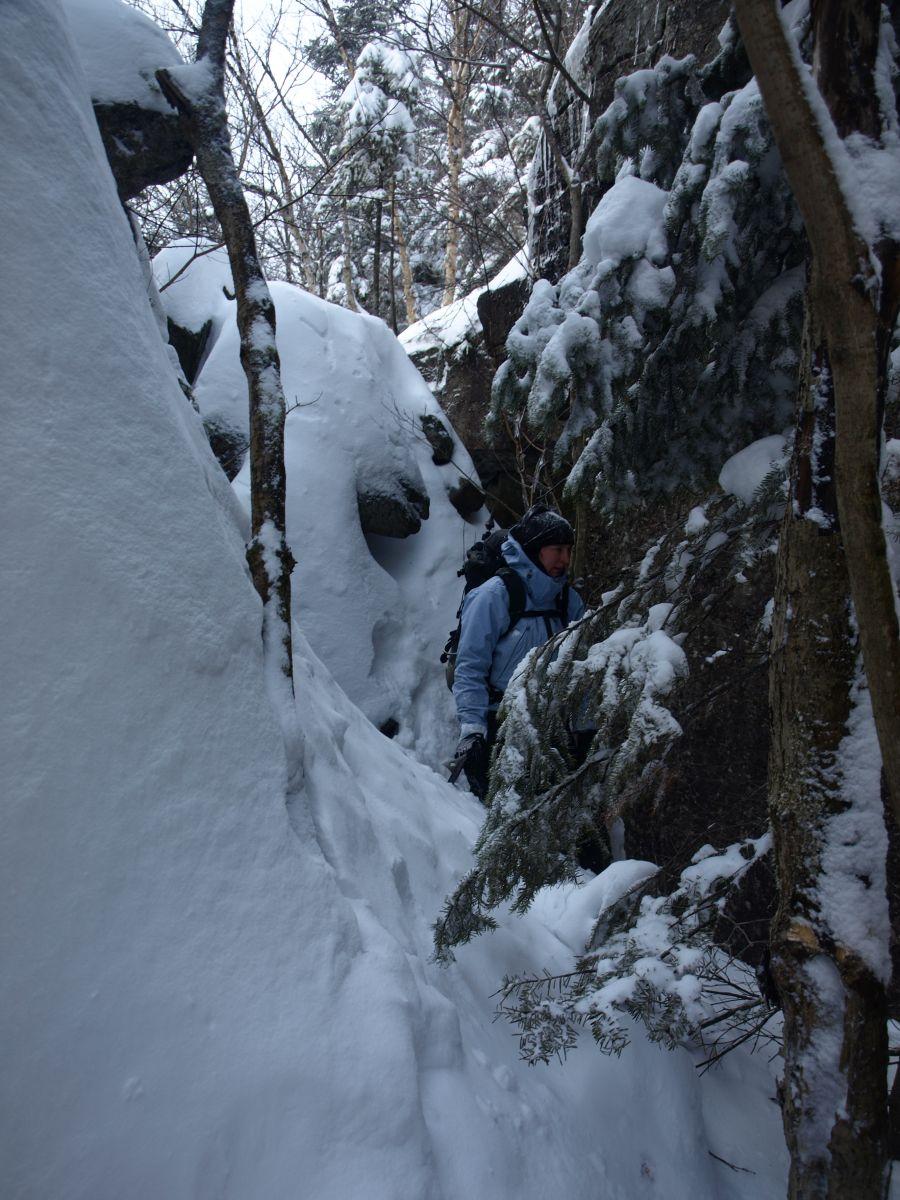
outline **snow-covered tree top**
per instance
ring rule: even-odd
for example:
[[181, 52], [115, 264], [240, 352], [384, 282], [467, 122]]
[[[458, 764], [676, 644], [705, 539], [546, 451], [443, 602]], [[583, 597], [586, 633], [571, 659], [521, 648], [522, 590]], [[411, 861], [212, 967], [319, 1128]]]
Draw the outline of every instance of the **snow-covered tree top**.
[[389, 89], [396, 92], [410, 92], [418, 89], [418, 74], [413, 56], [399, 47], [381, 41], [372, 41], [365, 45], [359, 55], [356, 66], [356, 73], [364, 78], [376, 81], [382, 79], [388, 82]]

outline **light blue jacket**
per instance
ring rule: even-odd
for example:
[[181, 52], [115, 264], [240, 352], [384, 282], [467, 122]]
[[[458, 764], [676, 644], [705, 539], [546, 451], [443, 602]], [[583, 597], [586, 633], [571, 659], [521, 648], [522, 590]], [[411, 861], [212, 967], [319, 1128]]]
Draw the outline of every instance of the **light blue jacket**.
[[[505, 690], [517, 665], [532, 648], [543, 645], [547, 640], [547, 627], [543, 617], [523, 617], [513, 628], [506, 630], [509, 621], [508, 592], [502, 578], [494, 577], [469, 593], [463, 605], [460, 636], [455, 667], [453, 693], [462, 734], [487, 731], [486, 713], [497, 704], [490, 704], [489, 685], [501, 693]], [[526, 595], [526, 608], [530, 610], [548, 610], [554, 608], [567, 578], [552, 578], [533, 563], [515, 539], [507, 537], [501, 549], [507, 565], [524, 581]], [[570, 587], [568, 605], [568, 623], [555, 616], [549, 619], [554, 633], [582, 616], [585, 605], [578, 593]]]

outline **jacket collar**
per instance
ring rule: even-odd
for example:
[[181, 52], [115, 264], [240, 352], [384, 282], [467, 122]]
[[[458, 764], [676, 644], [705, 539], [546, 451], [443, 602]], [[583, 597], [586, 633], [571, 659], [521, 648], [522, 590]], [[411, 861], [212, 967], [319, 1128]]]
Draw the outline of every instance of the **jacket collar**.
[[515, 538], [507, 537], [500, 549], [508, 566], [517, 573], [525, 585], [529, 606], [538, 609], [549, 609], [554, 607], [557, 599], [567, 580], [566, 576], [554, 579], [532, 562]]

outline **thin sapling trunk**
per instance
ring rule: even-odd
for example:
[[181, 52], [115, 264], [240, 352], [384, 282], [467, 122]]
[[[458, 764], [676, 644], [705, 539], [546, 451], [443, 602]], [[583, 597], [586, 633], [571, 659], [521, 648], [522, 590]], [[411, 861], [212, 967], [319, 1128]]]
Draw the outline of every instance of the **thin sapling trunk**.
[[248, 382], [250, 417], [251, 537], [246, 553], [252, 578], [263, 604], [263, 637], [270, 684], [277, 686], [280, 679], [293, 692], [291, 629], [291, 572], [295, 563], [285, 537], [284, 399], [275, 336], [275, 309], [257, 253], [252, 222], [232, 154], [224, 96], [225, 49], [235, 0], [206, 0], [194, 64], [186, 68], [158, 71], [157, 78], [166, 97], [182, 113], [195, 151], [198, 168], [206, 186], [228, 250], [236, 296], [241, 362]]

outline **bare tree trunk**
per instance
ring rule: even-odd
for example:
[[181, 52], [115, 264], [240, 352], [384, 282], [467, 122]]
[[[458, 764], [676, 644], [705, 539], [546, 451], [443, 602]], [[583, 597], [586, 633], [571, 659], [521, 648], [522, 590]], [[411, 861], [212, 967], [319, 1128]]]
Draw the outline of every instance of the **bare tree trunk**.
[[158, 71], [157, 77], [166, 97], [181, 111], [228, 250], [236, 296], [241, 360], [248, 382], [250, 414], [251, 531], [247, 554], [252, 579], [263, 604], [263, 640], [271, 677], [283, 678], [293, 692], [291, 629], [291, 571], [295, 563], [285, 538], [284, 401], [275, 336], [275, 308], [257, 255], [253, 227], [232, 154], [224, 98], [225, 48], [235, 0], [206, 0], [199, 36], [195, 66], [184, 69], [186, 87], [179, 84], [180, 71]]
[[352, 311], [359, 311], [359, 305], [355, 297], [352, 274], [351, 255], [351, 241], [348, 209], [345, 198], [342, 202], [343, 261], [342, 266], [342, 277], [344, 285], [347, 307]]
[[373, 311], [376, 316], [380, 316], [381, 300], [381, 275], [383, 202], [379, 194], [374, 203], [374, 236], [373, 259]]
[[568, 261], [569, 269], [574, 268], [579, 262], [581, 255], [584, 224], [582, 185], [580, 179], [572, 174], [568, 184], [570, 207], [569, 256]]
[[[885, 986], [889, 977], [887, 900], [884, 891], [886, 851], [877, 761], [847, 774], [847, 739], [862, 717], [869, 695], [856, 676], [856, 621], [880, 749], [896, 814], [900, 799], [900, 664], [893, 587], [887, 567], [877, 470], [887, 342], [885, 327], [896, 316], [896, 298], [874, 278], [871, 249], [857, 232], [808, 95], [804, 74], [773, 0], [736, 0], [736, 13], [788, 176], [810, 236], [812, 260], [796, 439], [791, 467], [791, 487], [779, 545], [770, 683], [772, 738], [769, 785], [780, 902], [772, 930], [772, 968], [785, 1013], [784, 1124], [791, 1157], [789, 1196], [794, 1200], [881, 1200], [885, 1192], [887, 1157], [887, 1055]], [[842, 137], [856, 129], [877, 135], [879, 122], [873, 75], [881, 8], [874, 0], [821, 0], [813, 6], [816, 76]], [[849, 903], [854, 908], [852, 925], [843, 918]]]
[[448, 203], [445, 247], [443, 305], [451, 304], [456, 297], [460, 219], [462, 204], [461, 200], [460, 177], [464, 143], [464, 130], [462, 110], [455, 97], [451, 104], [447, 128], [448, 165], [447, 186]]
[[389, 264], [390, 303], [391, 321], [391, 326], [394, 333], [398, 334], [397, 302], [395, 272], [396, 239], [395, 234], [396, 217], [395, 204], [395, 182], [392, 177], [390, 184], [390, 220], [391, 226]]
[[282, 248], [280, 256], [284, 264], [285, 278], [289, 284], [294, 284], [294, 271], [292, 263], [291, 248], [291, 233], [288, 219], [285, 214], [281, 215], [280, 228]]
[[[735, 7], [744, 40], [763, 95], [788, 178], [804, 219], [816, 267], [812, 281], [823, 323], [834, 379], [837, 422], [836, 461], [837, 504], [845, 539], [845, 551], [863, 655], [894, 816], [900, 825], [900, 634], [882, 524], [878, 471], [887, 353], [900, 295], [895, 244], [870, 247], [861, 238], [829, 157], [823, 137], [805, 91], [802, 75], [778, 12], [771, 0], [737, 0]], [[817, 60], [841, 71], [836, 80], [823, 82], [826, 97], [840, 91], [846, 97], [840, 134], [870, 128], [878, 110], [872, 73], [880, 24], [879, 0], [845, 0], [841, 7], [852, 13], [855, 36], [842, 46], [830, 37], [828, 55], [817, 54]], [[835, 7], [832, 1], [815, 9], [818, 46], [827, 40], [819, 19]], [[869, 109], [850, 120], [850, 98], [864, 99]], [[880, 272], [872, 264], [876, 250], [882, 260]]]
[[[804, 339], [804, 366], [789, 497], [780, 537], [770, 676], [770, 698], [773, 732], [769, 770], [769, 792], [780, 903], [771, 930], [772, 971], [782, 1002], [785, 1024], [784, 1126], [791, 1157], [790, 1199], [881, 1200], [885, 1179], [887, 1123], [887, 1013], [884, 974], [834, 920], [832, 849], [842, 827], [860, 828], [881, 818], [877, 771], [871, 795], [860, 794], [860, 783], [844, 778], [843, 765], [857, 654], [848, 598], [849, 582], [834, 489], [834, 397], [827, 355], [813, 300], [810, 305]], [[870, 889], [860, 884], [877, 924], [877, 908], [883, 909], [887, 942], [884, 860], [853, 863], [858, 874], [871, 877]], [[867, 912], [858, 913], [859, 926], [867, 929]]]
[[480, 52], [487, 26], [464, 1], [449, 5], [452, 33], [450, 51], [451, 67], [447, 84], [451, 101], [447, 125], [447, 142], [448, 164], [447, 187], [448, 204], [445, 248], [443, 306], [452, 303], [456, 296], [459, 261], [459, 249], [462, 208], [461, 175], [463, 157], [465, 149], [465, 118], [472, 81], [473, 63]]
[[288, 173], [276, 142], [269, 129], [266, 121], [262, 124], [271, 155], [278, 171], [282, 187], [282, 195], [285, 203], [282, 212], [284, 222], [296, 249], [305, 285], [310, 292], [315, 293], [316, 283], [309, 248], [297, 221], [295, 207], [296, 201]]
[[407, 325], [414, 324], [418, 319], [416, 308], [411, 266], [406, 242], [399, 213], [392, 193], [393, 221], [393, 230], [400, 260]]

